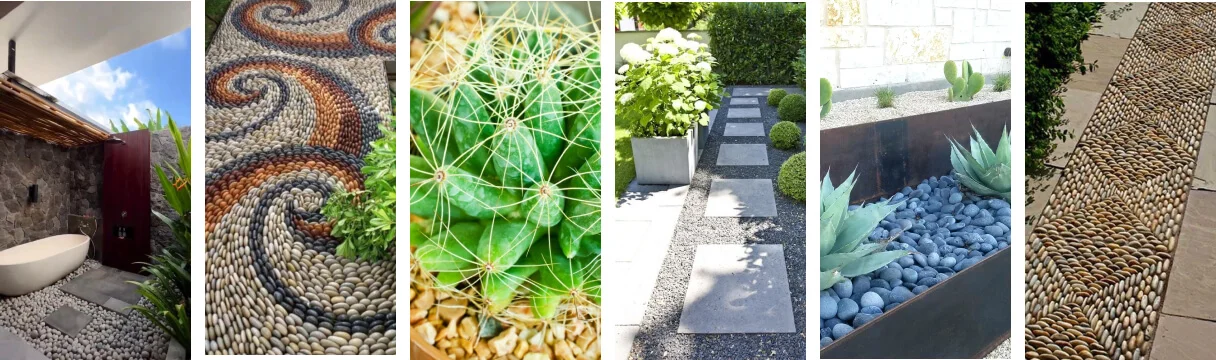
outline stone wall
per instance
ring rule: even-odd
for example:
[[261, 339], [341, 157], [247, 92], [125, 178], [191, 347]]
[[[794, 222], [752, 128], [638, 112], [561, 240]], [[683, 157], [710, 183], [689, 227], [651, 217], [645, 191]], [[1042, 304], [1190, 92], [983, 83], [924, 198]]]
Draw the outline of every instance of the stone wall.
[[821, 44], [818, 66], [825, 69], [819, 76], [829, 79], [835, 89], [843, 89], [898, 85], [911, 83], [938, 82], [945, 88], [943, 67], [946, 60], [968, 60], [975, 70], [987, 76], [1010, 72], [1010, 59], [1004, 56], [1005, 49], [1010, 47], [1016, 24], [1022, 23], [1011, 10], [1019, 2], [996, 0], [824, 0], [820, 32]]
[[[37, 139], [0, 130], [0, 250], [54, 235], [80, 232], [69, 225], [69, 215], [84, 215], [101, 216], [100, 199], [102, 154], [103, 150], [101, 144], [71, 149], [53, 145]], [[39, 200], [34, 203], [28, 202], [28, 187], [34, 184], [38, 185]]]
[[[178, 159], [178, 153], [172, 134], [169, 130], [162, 130], [151, 134], [150, 148], [151, 172], [151, 190], [152, 210], [174, 219], [178, 217], [176, 213], [168, 204], [164, 197], [164, 191], [155, 172], [155, 165], [165, 166], [167, 162], [176, 166]], [[151, 221], [151, 238], [153, 254], [159, 254], [162, 248], [172, 242], [173, 233], [171, 228], [153, 214]], [[189, 144], [190, 127], [180, 128], [184, 140]], [[166, 168], [166, 175], [172, 176], [172, 171]]]

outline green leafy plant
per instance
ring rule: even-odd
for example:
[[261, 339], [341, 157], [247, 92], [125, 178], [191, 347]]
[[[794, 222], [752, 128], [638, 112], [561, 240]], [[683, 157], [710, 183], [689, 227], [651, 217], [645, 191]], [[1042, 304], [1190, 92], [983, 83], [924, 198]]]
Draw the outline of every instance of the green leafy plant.
[[714, 70], [720, 73], [725, 84], [733, 85], [789, 84], [799, 77], [791, 64], [791, 59], [798, 58], [800, 50], [805, 50], [806, 2], [780, 3], [719, 2], [714, 4], [713, 13], [707, 24], [707, 33], [710, 40], [710, 51], [721, 65]]
[[1007, 91], [1010, 87], [1011, 79], [1011, 75], [1007, 73], [998, 75], [994, 80], [993, 85], [993, 92], [1000, 92]]
[[778, 106], [781, 100], [787, 95], [787, 91], [783, 89], [771, 89], [767, 97], [766, 103], [770, 106]]
[[707, 15], [711, 5], [710, 3], [690, 2], [625, 2], [623, 6], [625, 13], [638, 19], [642, 25], [656, 29], [670, 28], [679, 29], [691, 29], [697, 21]]
[[411, 88], [410, 233], [413, 261], [426, 274], [434, 274], [433, 285], [459, 296], [469, 288], [476, 294], [469, 298], [485, 316], [500, 316], [517, 297], [531, 301], [534, 316], [549, 320], [567, 308], [599, 303], [600, 263], [600, 114], [599, 43], [596, 32], [583, 32], [573, 24], [541, 21], [535, 18], [523, 21], [492, 21], [469, 46], [467, 67], [456, 70], [462, 81], [437, 93]]
[[832, 97], [832, 86], [829, 80], [825, 78], [820, 78], [820, 117], [821, 119], [827, 115], [831, 111]]
[[177, 164], [154, 165], [154, 169], [162, 188], [166, 202], [178, 214], [174, 219], [153, 210], [154, 215], [170, 227], [174, 235], [174, 240], [158, 254], [150, 256], [152, 263], [144, 263], [144, 271], [150, 275], [147, 281], [130, 283], [137, 285], [137, 292], [149, 301], [152, 306], [132, 305], [132, 309], [146, 318], [180, 344], [188, 347], [190, 343], [190, 262], [189, 257], [190, 235], [190, 150], [175, 122], [170, 117], [167, 125], [174, 139], [178, 155]]
[[720, 105], [722, 88], [718, 75], [712, 71], [716, 59], [706, 50], [707, 45], [695, 41], [700, 37], [692, 33], [687, 40], [677, 31], [669, 28], [661, 31], [656, 37], [649, 39], [645, 47], [630, 43], [621, 48], [621, 55], [628, 63], [618, 70], [616, 99], [618, 119], [623, 119], [632, 124], [631, 132], [633, 137], [656, 137], [683, 136], [695, 125], [707, 125], [709, 121], [708, 112]]
[[[163, 111], [158, 109], [154, 114], [151, 109], [146, 109], [149, 116], [146, 123], [140, 121], [139, 117], [133, 117], [132, 120], [136, 125], [135, 130], [148, 130], [152, 132], [163, 130], [168, 128], [168, 123], [172, 122], [172, 118], [167, 111]], [[112, 119], [110, 122], [111, 131], [114, 133], [119, 133], [132, 131], [124, 121], [120, 121], [116, 124]]]
[[839, 282], [875, 271], [895, 260], [911, 253], [905, 250], [882, 251], [890, 240], [878, 242], [869, 241], [869, 236], [882, 219], [895, 210], [899, 206], [883, 201], [863, 206], [854, 210], [848, 210], [851, 190], [855, 184], [855, 171], [838, 187], [834, 187], [829, 175], [825, 175], [821, 187], [820, 265], [821, 269], [820, 285], [822, 291]]
[[770, 139], [774, 147], [779, 149], [786, 150], [796, 147], [801, 140], [802, 133], [800, 128], [794, 123], [787, 121], [780, 121], [770, 129]]
[[875, 94], [877, 101], [878, 108], [889, 108], [894, 107], [894, 101], [895, 95], [893, 91], [888, 87], [884, 87], [877, 90]]
[[968, 61], [961, 61], [961, 73], [958, 65], [953, 61], [947, 61], [944, 66], [944, 74], [946, 79], [952, 86], [947, 90], [950, 101], [970, 101], [974, 95], [980, 91], [985, 83], [982, 74], [973, 71]]
[[365, 177], [363, 190], [353, 191], [340, 191], [331, 195], [320, 212], [334, 224], [330, 234], [343, 241], [336, 249], [337, 255], [353, 259], [362, 259], [372, 261], [379, 261], [392, 258], [395, 247], [396, 231], [395, 215], [396, 205], [396, 156], [395, 117], [389, 117], [388, 123], [379, 125], [382, 137], [371, 142], [371, 150], [364, 158], [364, 165], [361, 170]]
[[800, 201], [805, 202], [807, 198], [806, 195], [806, 172], [805, 151], [794, 154], [783, 163], [780, 168], [777, 180], [778, 190], [787, 196]]
[[[806, 74], [806, 66], [805, 47], [798, 49], [798, 57], [790, 63], [792, 73], [794, 82], [799, 85], [801, 89], [805, 90], [807, 81]], [[805, 45], [805, 37], [803, 42]]]
[[963, 186], [980, 195], [1001, 197], [1006, 200], [1010, 200], [1011, 185], [1011, 155], [1010, 144], [1007, 131], [1003, 129], [1001, 138], [995, 151], [985, 142], [979, 132], [973, 127], [974, 134], [970, 139], [970, 152], [953, 139], [949, 139], [951, 146], [951, 162], [955, 175]]
[[782, 98], [778, 107], [778, 116], [781, 121], [802, 122], [806, 122], [806, 109], [805, 98], [803, 95], [795, 94], [791, 94]]

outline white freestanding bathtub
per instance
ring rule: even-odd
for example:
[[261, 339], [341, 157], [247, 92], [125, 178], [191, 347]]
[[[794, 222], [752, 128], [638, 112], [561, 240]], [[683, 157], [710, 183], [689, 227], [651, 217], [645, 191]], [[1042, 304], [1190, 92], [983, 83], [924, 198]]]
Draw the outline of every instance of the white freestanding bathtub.
[[90, 242], [87, 236], [75, 234], [54, 236], [30, 242], [0, 251], [0, 295], [17, 296], [36, 291], [50, 285], [69, 274], [83, 264], [88, 251]]

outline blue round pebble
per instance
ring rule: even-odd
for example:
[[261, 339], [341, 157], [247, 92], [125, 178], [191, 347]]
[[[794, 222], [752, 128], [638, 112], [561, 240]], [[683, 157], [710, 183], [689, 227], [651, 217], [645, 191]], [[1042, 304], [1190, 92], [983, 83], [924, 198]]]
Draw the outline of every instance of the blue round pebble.
[[847, 321], [851, 320], [859, 311], [859, 305], [850, 298], [844, 298], [839, 301], [838, 307], [838, 311], [836, 317], [842, 320]]
[[840, 324], [836, 324], [832, 329], [833, 338], [838, 339], [843, 337], [853, 330], [853, 327], [847, 324], [842, 323]]
[[833, 341], [832, 338], [828, 337], [821, 337], [821, 348], [824, 347], [828, 346]]
[[[862, 307], [873, 306], [879, 307], [881, 308], [884, 304], [884, 300], [875, 292], [871, 291], [866, 293], [862, 296], [860, 304]], [[833, 302], [833, 308], [835, 305]]]
[[852, 324], [855, 328], [860, 327], [878, 317], [878, 315], [882, 313], [874, 314], [861, 313], [856, 316], [853, 320]]
[[903, 287], [899, 287], [892, 290], [890, 297], [892, 303], [900, 303], [905, 302], [912, 298], [915, 295], [908, 289]]
[[928, 286], [924, 285], [919, 285], [912, 289], [913, 293], [918, 295], [928, 290]]
[[839, 297], [843, 298], [847, 298], [852, 296], [853, 288], [853, 283], [850, 281], [842, 281], [832, 286], [832, 288]]
[[833, 298], [826, 291], [821, 293], [820, 303], [821, 311], [821, 319], [830, 319], [835, 317], [838, 311], [838, 307], [837, 300]]
[[889, 283], [896, 279], [899, 279], [902, 275], [900, 270], [889, 267], [881, 271], [880, 278], [886, 281]]
[[876, 306], [865, 306], [867, 307], [862, 307], [859, 313], [860, 314], [871, 314], [873, 315], [882, 314], [882, 310], [880, 307]]
[[919, 277], [917, 271], [912, 269], [904, 269], [902, 274], [902, 278], [903, 282], [908, 282], [915, 283]]

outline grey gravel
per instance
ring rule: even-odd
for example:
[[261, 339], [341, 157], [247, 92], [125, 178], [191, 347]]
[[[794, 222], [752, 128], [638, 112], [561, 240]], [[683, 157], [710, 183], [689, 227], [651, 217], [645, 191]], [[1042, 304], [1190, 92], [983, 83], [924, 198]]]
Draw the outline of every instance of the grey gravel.
[[[790, 156], [801, 151], [802, 147], [787, 151], [768, 147], [769, 166], [716, 166], [720, 144], [769, 144], [767, 137], [724, 137], [726, 111], [719, 111], [706, 147], [691, 185], [673, 238], [629, 358], [660, 359], [805, 359], [806, 277], [806, 205], [774, 191], [778, 216], [770, 218], [703, 217], [712, 179], [773, 179], [775, 184], [780, 165]], [[775, 334], [677, 334], [679, 320], [692, 269], [696, 246], [703, 244], [782, 244], [787, 265], [796, 332]], [[761, 118], [747, 121], [763, 123], [766, 131], [778, 121], [775, 107], [760, 104]], [[797, 89], [789, 89], [793, 93], [804, 93]]]
[[1012, 91], [992, 92], [992, 85], [986, 85], [983, 90], [976, 94], [971, 101], [963, 102], [951, 102], [946, 99], [946, 89], [937, 90], [910, 92], [896, 96], [894, 100], [894, 107], [882, 109], [877, 108], [877, 99], [873, 97], [832, 103], [832, 108], [828, 115], [820, 120], [821, 129], [828, 129], [871, 122], [875, 122], [985, 103], [1006, 100], [1010, 100]]
[[1006, 340], [989, 354], [984, 358], [989, 359], [1011, 359], [1011, 346], [1010, 339], [1006, 339]]

